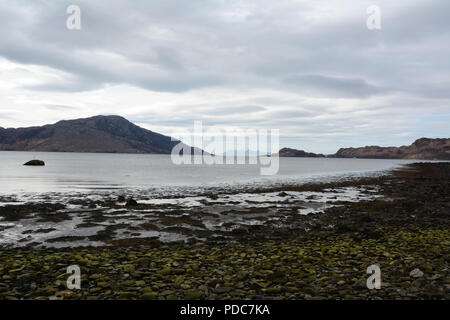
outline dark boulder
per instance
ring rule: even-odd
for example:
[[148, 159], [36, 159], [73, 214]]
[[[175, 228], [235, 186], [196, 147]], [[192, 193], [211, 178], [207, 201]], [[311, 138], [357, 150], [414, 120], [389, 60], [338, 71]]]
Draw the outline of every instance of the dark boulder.
[[132, 198], [129, 198], [126, 203], [126, 206], [136, 206], [138, 205], [137, 201]]
[[45, 162], [41, 160], [32, 160], [27, 162], [23, 165], [28, 166], [45, 166]]

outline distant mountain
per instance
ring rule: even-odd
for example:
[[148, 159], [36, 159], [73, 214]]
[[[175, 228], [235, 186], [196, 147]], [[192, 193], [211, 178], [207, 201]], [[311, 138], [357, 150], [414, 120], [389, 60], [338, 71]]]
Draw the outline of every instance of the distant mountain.
[[389, 147], [369, 146], [357, 148], [342, 148], [334, 155], [331, 157], [342, 158], [361, 158], [384, 159], [408, 159], [437, 160], [450, 160], [450, 139], [436, 139], [422, 138], [417, 140], [409, 146], [393, 147]]
[[54, 124], [37, 127], [19, 128], [15, 129], [11, 128], [5, 129], [0, 127], [0, 150], [25, 151], [77, 152], [131, 153], [141, 153], [170, 154], [172, 149], [180, 141], [172, 141], [171, 137], [159, 134], [140, 127], [119, 116], [96, 116], [88, 118], [60, 121]]
[[278, 156], [283, 157], [313, 157], [311, 158], [326, 157], [322, 154], [318, 154], [306, 152], [302, 150], [298, 150], [289, 148], [283, 148], [279, 150]]

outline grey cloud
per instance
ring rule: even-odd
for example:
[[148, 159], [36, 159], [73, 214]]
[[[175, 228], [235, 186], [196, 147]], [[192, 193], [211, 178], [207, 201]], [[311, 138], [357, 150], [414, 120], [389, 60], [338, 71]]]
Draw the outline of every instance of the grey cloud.
[[206, 114], [215, 115], [223, 115], [242, 114], [254, 113], [267, 110], [266, 109], [266, 108], [259, 106], [240, 106], [236, 107], [212, 107], [205, 111]]
[[[385, 29], [371, 33], [365, 26], [365, 8], [372, 3], [366, 0], [352, 5], [353, 14], [340, 19], [333, 18], [332, 12], [324, 12], [332, 17], [314, 21], [308, 15], [316, 9], [310, 2], [239, 1], [227, 3], [219, 1], [144, 1], [79, 1], [82, 12], [82, 30], [70, 31], [65, 28], [66, 8], [71, 1], [48, 2], [42, 1], [9, 1], [0, 12], [1, 23], [7, 27], [0, 30], [0, 55], [17, 62], [49, 66], [71, 74], [67, 83], [47, 84], [30, 87], [35, 90], [74, 91], [92, 90], [110, 84], [128, 84], [155, 91], [180, 92], [214, 86], [230, 87], [249, 86], [295, 91], [299, 88], [288, 85], [297, 73], [308, 75], [295, 80], [311, 93], [334, 97], [366, 97], [376, 94], [386, 93], [387, 89], [410, 92], [411, 64], [432, 57], [422, 69], [420, 80], [426, 84], [439, 71], [435, 68], [446, 63], [450, 46], [441, 44], [450, 31], [450, 24], [444, 12], [450, 7], [448, 0], [409, 1], [407, 6], [397, 6], [387, 1], [380, 1]], [[416, 41], [439, 47], [439, 51], [426, 51]], [[240, 14], [239, 10], [250, 13], [245, 19], [229, 18], [230, 14]], [[342, 79], [332, 78], [328, 74], [338, 74]], [[369, 83], [380, 83], [381, 89]], [[379, 49], [388, 44], [388, 50]]]
[[[1, 112], [0, 113], [0, 119], [13, 119], [15, 115], [15, 113], [3, 111]], [[1, 124], [0, 126], [1, 128]]]
[[296, 87], [303, 93], [310, 95], [315, 95], [333, 97], [358, 97], [362, 98], [387, 91], [367, 83], [364, 79], [356, 78], [342, 78], [319, 75], [298, 75], [296, 76], [291, 76], [284, 79], [284, 82], [288, 84]]
[[272, 119], [283, 119], [302, 118], [306, 118], [311, 117], [319, 113], [308, 110], [298, 110], [292, 109], [294, 110], [277, 110], [275, 109], [270, 112], [269, 117]]
[[60, 105], [48, 105], [44, 107], [48, 108], [46, 109], [57, 111], [62, 111], [77, 110], [77, 108], [72, 106]]

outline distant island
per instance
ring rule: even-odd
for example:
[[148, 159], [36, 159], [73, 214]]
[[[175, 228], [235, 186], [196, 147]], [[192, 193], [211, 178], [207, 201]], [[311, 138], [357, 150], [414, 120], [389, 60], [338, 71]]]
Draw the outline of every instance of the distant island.
[[303, 150], [298, 150], [290, 148], [283, 148], [278, 152], [278, 156], [283, 157], [299, 157], [322, 158], [326, 156], [322, 154], [318, 154], [307, 152], [306, 152]]

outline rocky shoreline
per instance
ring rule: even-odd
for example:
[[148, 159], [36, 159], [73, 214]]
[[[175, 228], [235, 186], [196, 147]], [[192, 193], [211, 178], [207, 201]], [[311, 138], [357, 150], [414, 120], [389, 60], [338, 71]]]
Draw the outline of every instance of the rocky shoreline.
[[[277, 193], [268, 203], [236, 202], [238, 208], [209, 212], [213, 216], [244, 217], [230, 229], [210, 229], [198, 223], [204, 215], [187, 214], [182, 205], [175, 202], [173, 212], [181, 214], [168, 220], [161, 216], [155, 223], [139, 221], [137, 229], [161, 230], [161, 220], [178, 233], [189, 233], [189, 241], [174, 241], [166, 243], [155, 237], [124, 237], [117, 239], [111, 235], [120, 228], [115, 225], [93, 239], [104, 244], [96, 247], [41, 248], [31, 245], [18, 248], [0, 248], [0, 299], [450, 299], [450, 163], [416, 163], [394, 171], [390, 175], [349, 180], [330, 183], [282, 186], [252, 190], [252, 194]], [[69, 214], [50, 214], [67, 208], [57, 204], [42, 204], [32, 210], [39, 213], [36, 219], [68, 219]], [[66, 282], [68, 275], [65, 271], [69, 265], [79, 265], [81, 269], [81, 290], [67, 291]], [[366, 285], [368, 267], [376, 263], [381, 269], [382, 287], [378, 290], [369, 290]], [[208, 212], [207, 208], [219, 208], [220, 197], [231, 203], [230, 195], [211, 195], [201, 205], [190, 209], [189, 213]], [[0, 209], [0, 217], [14, 221], [18, 214], [24, 220], [31, 206], [9, 206]], [[354, 198], [343, 201], [332, 195], [346, 188], [356, 188], [358, 192]], [[140, 203], [136, 204], [132, 211], [157, 213], [156, 203]], [[116, 207], [123, 217], [126, 209], [115, 201], [99, 200], [96, 206], [108, 204], [109, 209]], [[105, 212], [99, 210], [88, 217], [92, 224], [106, 221]], [[322, 206], [305, 214], [300, 213], [309, 206], [315, 206], [318, 201]], [[313, 200], [324, 192], [328, 193], [324, 201]], [[251, 219], [263, 223], [245, 223]], [[306, 193], [310, 199], [299, 197]]]

